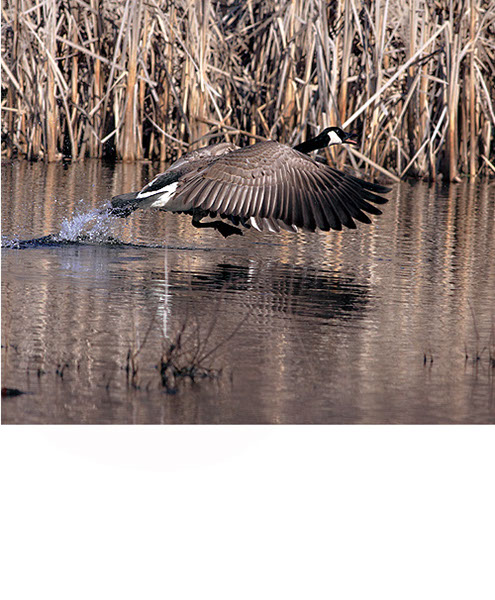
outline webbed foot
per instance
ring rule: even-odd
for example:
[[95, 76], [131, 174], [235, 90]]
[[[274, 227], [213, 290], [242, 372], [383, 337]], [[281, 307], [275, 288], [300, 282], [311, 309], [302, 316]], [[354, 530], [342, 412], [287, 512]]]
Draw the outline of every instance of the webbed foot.
[[244, 235], [241, 229], [237, 227], [228, 224], [222, 221], [215, 221], [213, 224], [217, 230], [222, 236], [226, 238], [232, 235]]

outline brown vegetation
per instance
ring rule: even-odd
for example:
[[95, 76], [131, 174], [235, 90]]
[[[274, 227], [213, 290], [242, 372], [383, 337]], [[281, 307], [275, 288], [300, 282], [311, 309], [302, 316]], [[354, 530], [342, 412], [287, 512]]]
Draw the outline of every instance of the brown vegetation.
[[495, 170], [489, 151], [494, 145], [495, 112], [493, 106], [495, 83], [495, 3], [491, 0], [363, 0], [262, 0], [175, 0], [166, 2], [158, 0], [5, 0], [2, 11], [2, 152], [5, 157], [19, 156], [50, 161], [107, 155], [128, 161], [144, 158], [168, 161], [192, 144], [227, 139], [243, 144], [268, 137], [295, 144], [328, 124], [340, 124], [363, 131], [360, 152], [353, 151], [356, 166], [378, 167], [401, 178], [406, 175], [437, 177], [440, 172], [453, 181], [461, 174], [475, 175]]

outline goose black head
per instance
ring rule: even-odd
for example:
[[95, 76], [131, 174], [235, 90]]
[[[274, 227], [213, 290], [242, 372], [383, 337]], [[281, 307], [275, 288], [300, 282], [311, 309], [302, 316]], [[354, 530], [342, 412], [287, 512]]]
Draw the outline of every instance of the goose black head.
[[358, 144], [355, 138], [357, 134], [350, 132], [349, 134], [338, 127], [328, 127], [322, 131], [318, 138], [323, 138], [321, 139], [322, 143], [325, 139], [325, 145], [329, 146], [336, 144], [348, 143], [354, 145], [358, 145]]
[[307, 154], [313, 151], [321, 149], [331, 145], [338, 144], [347, 143], [355, 145], [359, 145], [358, 144], [355, 138], [357, 137], [355, 133], [348, 133], [337, 127], [327, 127], [316, 137], [308, 140], [294, 147], [295, 150]]

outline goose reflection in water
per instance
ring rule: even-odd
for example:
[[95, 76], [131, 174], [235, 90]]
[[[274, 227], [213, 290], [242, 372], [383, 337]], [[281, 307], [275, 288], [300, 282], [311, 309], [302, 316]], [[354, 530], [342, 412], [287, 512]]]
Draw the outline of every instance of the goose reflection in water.
[[248, 266], [219, 263], [210, 271], [195, 272], [175, 270], [170, 273], [170, 281], [173, 296], [181, 295], [180, 290], [196, 295], [203, 294], [210, 305], [216, 301], [215, 296], [239, 295], [245, 307], [256, 315], [267, 317], [274, 313], [283, 313], [327, 320], [341, 318], [357, 317], [365, 308], [369, 300], [369, 288], [364, 284], [355, 282], [352, 277], [295, 265], [267, 264], [260, 265], [254, 263]]

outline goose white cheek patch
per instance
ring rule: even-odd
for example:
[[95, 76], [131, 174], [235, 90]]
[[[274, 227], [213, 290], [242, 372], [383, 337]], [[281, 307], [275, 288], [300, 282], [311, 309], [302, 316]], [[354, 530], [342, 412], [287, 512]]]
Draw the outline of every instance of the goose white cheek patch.
[[330, 140], [328, 145], [339, 144], [343, 143], [342, 142], [342, 140], [340, 137], [335, 131], [331, 131], [329, 134], [329, 140]]

